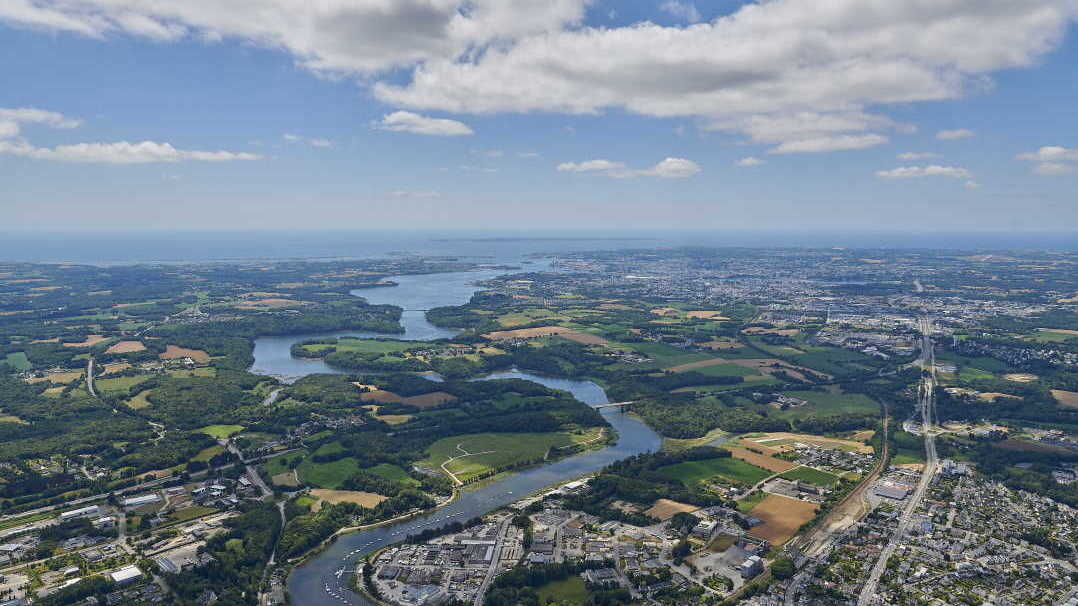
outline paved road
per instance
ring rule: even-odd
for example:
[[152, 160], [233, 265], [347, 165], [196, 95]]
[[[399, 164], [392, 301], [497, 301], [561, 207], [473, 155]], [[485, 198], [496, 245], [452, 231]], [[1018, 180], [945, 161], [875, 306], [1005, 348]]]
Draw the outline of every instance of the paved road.
[[497, 573], [500, 566], [501, 556], [504, 547], [506, 531], [513, 517], [507, 517], [500, 523], [497, 537], [497, 541], [493, 553], [491, 566], [482, 584], [478, 590], [474, 602], [474, 606], [482, 606], [483, 601], [486, 592]]
[[922, 336], [922, 352], [923, 372], [919, 407], [922, 421], [921, 430], [924, 436], [926, 455], [926, 464], [914, 493], [910, 496], [906, 507], [900, 517], [897, 529], [883, 549], [866, 582], [859, 597], [858, 606], [867, 606], [878, 602], [877, 594], [879, 582], [886, 568], [887, 562], [912, 525], [914, 514], [923, 500], [937, 467], [937, 456], [935, 444], [935, 427], [937, 417], [934, 408], [935, 368], [933, 344], [931, 338], [932, 324], [930, 318], [921, 318], [920, 325]]
[[86, 380], [88, 393], [93, 397], [97, 397], [94, 386], [94, 359], [92, 356], [88, 358], [87, 367], [87, 376]]

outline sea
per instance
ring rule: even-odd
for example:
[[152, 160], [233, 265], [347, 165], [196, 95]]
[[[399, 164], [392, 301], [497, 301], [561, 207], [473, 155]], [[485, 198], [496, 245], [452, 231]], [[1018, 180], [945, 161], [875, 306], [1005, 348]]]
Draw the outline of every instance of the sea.
[[82, 263], [99, 265], [144, 263], [225, 262], [306, 259], [314, 260], [372, 258], [403, 255], [448, 256], [495, 260], [533, 254], [623, 249], [655, 249], [688, 246], [713, 247], [824, 247], [1014, 251], [1045, 250], [1078, 251], [1078, 232], [928, 232], [922, 233], [851, 231], [842, 232], [717, 230], [713, 231], [427, 231], [401, 230], [271, 231], [159, 231], [4, 232], [0, 227], [0, 262]]

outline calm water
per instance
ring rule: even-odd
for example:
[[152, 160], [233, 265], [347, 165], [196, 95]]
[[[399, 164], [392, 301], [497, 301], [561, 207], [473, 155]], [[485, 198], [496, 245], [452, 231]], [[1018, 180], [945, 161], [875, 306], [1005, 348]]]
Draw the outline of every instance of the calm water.
[[[618, 433], [617, 443], [600, 450], [585, 453], [519, 472], [472, 490], [464, 491], [458, 500], [429, 514], [395, 525], [342, 536], [338, 541], [305, 564], [295, 569], [289, 577], [287, 587], [293, 603], [302, 606], [324, 606], [345, 604], [369, 606], [370, 602], [347, 589], [352, 571], [363, 554], [402, 540], [406, 536], [427, 528], [436, 528], [453, 521], [464, 521], [515, 501], [531, 493], [570, 479], [595, 472], [611, 463], [634, 455], [659, 450], [662, 439], [643, 423], [610, 407], [599, 411]], [[567, 391], [585, 403], [596, 405], [609, 402], [603, 388], [592, 382], [545, 377], [518, 371], [490, 374], [487, 379], [518, 378], [531, 380], [549, 387]], [[342, 568], [346, 571], [339, 577], [335, 573]]]
[[[525, 470], [463, 492], [456, 501], [429, 514], [395, 525], [347, 535], [294, 571], [289, 577], [287, 587], [293, 603], [302, 606], [315, 606], [348, 604], [367, 605], [368, 601], [346, 589], [358, 558], [365, 553], [401, 540], [407, 535], [423, 529], [469, 519], [513, 502], [531, 493], [572, 478], [595, 472], [613, 462], [633, 455], [658, 450], [662, 439], [644, 424], [614, 409], [601, 409], [601, 413], [618, 433], [617, 443], [599, 450], [583, 453], [545, 465]], [[507, 273], [501, 269], [393, 278], [400, 286], [357, 290], [352, 293], [376, 304], [394, 304], [409, 311], [466, 303], [477, 289], [474, 282]], [[290, 354], [291, 344], [325, 334], [258, 338], [255, 344], [253, 371], [295, 379], [306, 374], [335, 371], [318, 360], [293, 359]], [[569, 392], [580, 401], [593, 406], [610, 402], [603, 389], [594, 382], [545, 377], [514, 370], [487, 375], [484, 379], [521, 378]], [[454, 332], [438, 328], [428, 323], [420, 310], [403, 314], [404, 339], [425, 340], [454, 336]], [[525, 270], [541, 270], [549, 266], [544, 262], [526, 266]], [[334, 335], [377, 336], [371, 333], [342, 332]]]
[[[399, 285], [392, 287], [378, 287], [353, 290], [352, 294], [363, 298], [373, 304], [389, 304], [404, 308], [401, 323], [405, 330], [404, 335], [392, 335], [363, 331], [352, 331], [268, 337], [261, 337], [255, 340], [253, 372], [276, 376], [288, 381], [313, 373], [340, 373], [319, 359], [292, 358], [290, 351], [293, 344], [314, 338], [349, 336], [391, 338], [420, 341], [454, 337], [457, 331], [437, 327], [427, 321], [423, 310], [450, 305], [465, 304], [479, 288], [474, 283], [508, 273], [504, 270], [487, 269], [474, 271], [402, 276], [390, 278]], [[514, 261], [524, 271], [542, 271], [550, 268], [550, 260]]]

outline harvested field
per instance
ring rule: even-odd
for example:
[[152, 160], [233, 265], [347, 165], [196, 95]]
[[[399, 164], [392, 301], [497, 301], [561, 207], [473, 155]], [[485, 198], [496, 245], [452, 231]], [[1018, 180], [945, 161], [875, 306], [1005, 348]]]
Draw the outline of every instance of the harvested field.
[[65, 385], [81, 378], [83, 375], [83, 371], [71, 371], [67, 372], [50, 373], [42, 377], [36, 377], [27, 380], [28, 383], [34, 383], [49, 382], [55, 384], [61, 384]]
[[559, 335], [562, 338], [568, 339], [576, 342], [588, 345], [608, 345], [609, 341], [599, 336], [588, 333], [573, 331]]
[[796, 534], [800, 526], [814, 517], [817, 506], [811, 503], [769, 493], [758, 505], [751, 510], [750, 515], [758, 518], [763, 521], [762, 525], [757, 526], [748, 531], [749, 535], [767, 540], [773, 545], [778, 546], [783, 544]]
[[689, 318], [700, 319], [709, 319], [719, 321], [729, 320], [730, 318], [723, 316], [721, 311], [712, 311], [703, 310], [699, 311], [690, 311], [686, 314]]
[[1051, 393], [1058, 403], [1062, 406], [1068, 408], [1078, 408], [1078, 392], [1067, 391], [1063, 390], [1058, 390], [1052, 389]]
[[652, 506], [643, 513], [649, 516], [664, 521], [668, 520], [678, 513], [690, 513], [699, 509], [697, 506], [682, 503], [667, 499], [658, 499]]
[[316, 511], [320, 508], [322, 503], [336, 504], [345, 502], [354, 503], [366, 508], [373, 508], [388, 498], [387, 497], [373, 493], [358, 491], [326, 490], [325, 489], [315, 489], [310, 492], [312, 497], [318, 499], [318, 503], [313, 506], [312, 510]]
[[132, 365], [126, 362], [115, 362], [103, 365], [103, 370], [102, 375], [107, 375], [122, 372], [125, 370], [132, 368]]
[[530, 328], [490, 332], [482, 335], [485, 339], [492, 340], [519, 339], [526, 339], [550, 336], [559, 336], [568, 333], [575, 332], [568, 328], [557, 326], [546, 326]]
[[1027, 373], [1010, 373], [1003, 375], [1004, 379], [1014, 382], [1025, 383], [1029, 383], [1039, 379], [1038, 375]]
[[666, 307], [664, 308], [655, 308], [649, 311], [651, 313], [660, 316], [673, 315], [677, 315], [680, 311], [674, 308]]
[[718, 357], [679, 365], [668, 368], [671, 372], [681, 373], [708, 367], [729, 363], [729, 361]]
[[1038, 331], [1067, 335], [1078, 336], [1078, 330], [1066, 329], [1050, 329], [1042, 328]]
[[143, 351], [147, 348], [139, 341], [119, 341], [108, 348], [105, 353], [110, 354], [123, 354]]
[[275, 309], [306, 305], [308, 302], [282, 298], [264, 298], [262, 299], [246, 300], [235, 305], [235, 307], [248, 309], [251, 308], [275, 308]]
[[76, 343], [64, 343], [63, 346], [68, 347], [77, 348], [90, 347], [107, 340], [107, 337], [100, 335], [88, 335], [84, 341]]
[[824, 437], [807, 434], [799, 434], [784, 432], [771, 432], [745, 441], [756, 446], [770, 446], [774, 447], [776, 442], [780, 442], [784, 446], [776, 449], [782, 451], [794, 448], [789, 445], [793, 442], [800, 442], [826, 448], [832, 448], [870, 454], [874, 452], [872, 447], [858, 441]]
[[455, 401], [457, 397], [446, 392], [439, 391], [415, 396], [404, 397], [392, 392], [384, 390], [378, 390], [376, 391], [366, 392], [360, 395], [360, 401], [383, 403], [400, 403], [416, 407], [421, 409], [430, 408], [434, 408]]
[[875, 430], [866, 430], [853, 433], [850, 437], [851, 440], [861, 442], [867, 442], [873, 438], [875, 434]]
[[210, 358], [209, 354], [202, 350], [184, 348], [173, 345], [168, 345], [165, 352], [158, 356], [162, 359], [169, 360], [176, 359], [189, 358], [198, 363], [205, 363], [209, 362]]
[[[772, 456], [762, 455], [743, 448], [730, 446], [726, 446], [725, 449], [730, 451], [734, 457], [756, 466], [772, 472], [784, 472], [794, 468], [799, 467], [797, 463], [771, 457]], [[754, 445], [753, 448], [765, 451], [765, 449]]]
[[33, 340], [30, 342], [36, 344], [41, 343], [60, 343], [60, 337], [54, 337], [47, 339], [39, 339]]

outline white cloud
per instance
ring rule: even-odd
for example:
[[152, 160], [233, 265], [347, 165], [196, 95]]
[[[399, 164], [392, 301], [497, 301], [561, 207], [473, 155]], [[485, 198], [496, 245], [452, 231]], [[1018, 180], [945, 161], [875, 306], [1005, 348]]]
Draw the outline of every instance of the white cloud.
[[69, 118], [60, 113], [34, 108], [0, 108], [0, 123], [5, 123], [17, 125], [21, 123], [33, 123], [40, 124], [54, 128], [69, 129], [76, 128], [82, 124], [81, 120]]
[[[415, 108], [470, 113], [542, 111], [595, 115], [614, 108], [655, 117], [697, 117], [713, 128], [746, 134], [754, 142], [772, 143], [779, 152], [857, 149], [882, 143], [885, 129], [908, 132], [913, 129], [867, 112], [868, 108], [960, 98], [969, 87], [983, 88], [989, 75], [997, 70], [1027, 66], [1057, 46], [1078, 11], [1074, 0], [948, 0], [944, 2], [895, 2], [891, 0], [834, 0], [824, 3], [799, 0], [748, 3], [726, 17], [687, 27], [666, 27], [647, 22], [621, 28], [568, 28], [526, 37], [467, 56], [430, 60], [414, 69], [411, 81], [403, 84], [377, 83], [374, 90], [380, 100]], [[806, 116], [815, 132], [802, 132]]]
[[542, 157], [538, 152], [518, 152], [517, 155], [518, 157], [528, 159], [532, 159]]
[[693, 3], [689, 2], [681, 2], [677, 0], [667, 0], [659, 5], [659, 9], [677, 18], [693, 23], [699, 22], [702, 17], [699, 11]]
[[1024, 153], [1017, 156], [1018, 160], [1037, 163], [1033, 170], [1037, 174], [1045, 176], [1054, 176], [1078, 173], [1078, 148], [1068, 148], [1060, 146], [1043, 146], [1034, 152]]
[[435, 58], [456, 57], [488, 44], [551, 31], [580, 23], [589, 0], [551, 0], [539, 3], [530, 0], [281, 0], [50, 0], [6, 0], [0, 3], [0, 22], [56, 31], [65, 31], [98, 38], [122, 33], [164, 42], [187, 36], [209, 41], [232, 38], [290, 52], [303, 65], [313, 70], [340, 73], [374, 73]]
[[735, 164], [736, 166], [741, 167], [755, 167], [764, 164], [765, 162], [759, 158], [753, 156], [749, 156], [739, 159]]
[[[0, 3], [0, 22], [102, 38], [123, 34], [165, 41], [183, 37], [207, 40], [232, 39], [290, 53], [305, 68], [338, 76], [358, 75], [382, 101], [417, 111], [441, 111], [474, 114], [536, 111], [594, 115], [616, 109], [654, 117], [692, 117], [713, 128], [743, 134], [778, 151], [858, 149], [892, 131], [910, 131], [878, 114], [888, 106], [960, 98], [969, 88], [983, 89], [994, 71], [1030, 66], [1058, 46], [1078, 14], [1077, 0], [952, 0], [905, 2], [890, 0], [776, 0], [749, 2], [712, 22], [667, 27], [648, 22], [618, 27], [582, 27], [589, 0], [228, 0], [7, 0]], [[796, 124], [815, 114], [813, 133]], [[671, 1], [662, 6], [689, 7], [688, 0]], [[396, 68], [391, 82], [379, 79]]]
[[975, 132], [968, 129], [955, 129], [953, 130], [942, 130], [937, 133], [936, 138], [940, 140], [957, 140], [975, 137]]
[[767, 152], [772, 154], [815, 153], [864, 149], [880, 145], [888, 142], [888, 137], [873, 133], [862, 135], [846, 135], [830, 136], [795, 140], [783, 143]]
[[642, 176], [649, 176], [663, 178], [686, 178], [698, 174], [702, 169], [698, 164], [690, 160], [682, 158], [668, 157], [649, 168], [643, 169], [630, 169], [625, 163], [601, 159], [596, 159], [577, 163], [571, 162], [562, 163], [557, 166], [557, 171], [592, 174], [615, 178], [632, 178]]
[[376, 126], [383, 130], [438, 136], [454, 136], [471, 135], [475, 132], [467, 125], [457, 120], [433, 118], [406, 111], [396, 111], [385, 116]]
[[32, 108], [0, 109], [0, 153], [42, 160], [70, 162], [127, 164], [162, 162], [197, 161], [213, 162], [261, 159], [258, 155], [240, 152], [184, 150], [177, 149], [170, 144], [147, 141], [132, 143], [125, 141], [106, 143], [83, 143], [45, 147], [38, 147], [19, 136], [21, 123], [39, 123], [53, 128], [70, 129], [80, 126], [81, 121], [69, 118], [60, 113]]
[[202, 151], [177, 149], [170, 144], [147, 141], [132, 143], [124, 141], [108, 143], [83, 143], [46, 148], [36, 147], [22, 140], [0, 141], [0, 153], [26, 157], [41, 160], [86, 163], [131, 164], [190, 161], [219, 162], [241, 160], [254, 160], [262, 158], [255, 154], [224, 151]]
[[391, 197], [396, 198], [425, 199], [440, 198], [442, 193], [432, 190], [395, 190], [386, 193]]
[[330, 147], [334, 144], [331, 140], [324, 138], [310, 138], [290, 133], [286, 133], [281, 136], [285, 140], [292, 143], [297, 143], [302, 142], [314, 147], [325, 148]]
[[978, 181], [972, 180], [967, 180], [964, 184], [965, 187], [969, 189], [978, 189], [982, 186]]
[[897, 159], [907, 161], [927, 159], [939, 158], [940, 154], [929, 152], [907, 152], [905, 153], [901, 153], [897, 155]]
[[945, 177], [961, 179], [971, 181], [973, 176], [971, 172], [964, 168], [948, 166], [931, 165], [929, 166], [917, 166], [899, 167], [894, 169], [877, 171], [876, 175], [881, 178], [892, 179], [901, 179], [935, 177]]

